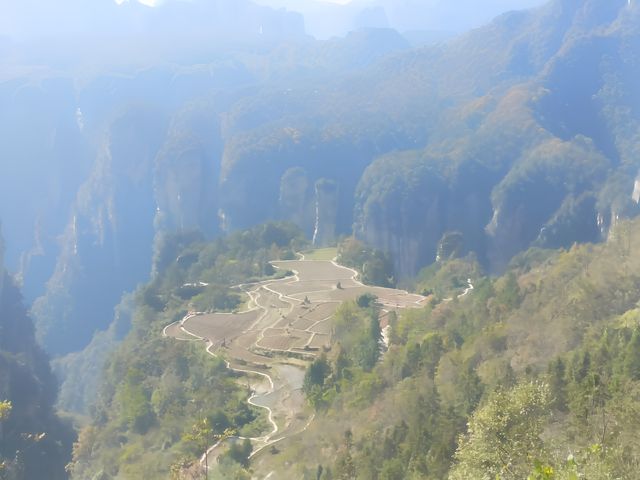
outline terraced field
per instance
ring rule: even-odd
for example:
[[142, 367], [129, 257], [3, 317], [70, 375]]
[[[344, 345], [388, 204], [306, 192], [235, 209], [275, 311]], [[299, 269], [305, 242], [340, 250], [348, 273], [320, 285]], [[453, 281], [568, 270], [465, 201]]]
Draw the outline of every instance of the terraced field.
[[[326, 348], [331, 348], [332, 316], [341, 303], [368, 292], [376, 295], [383, 308], [383, 319], [390, 310], [423, 307], [426, 297], [394, 289], [365, 286], [357, 280], [357, 272], [328, 260], [306, 260], [302, 255], [300, 260], [271, 262], [277, 268], [294, 272], [294, 277], [236, 286], [251, 298], [247, 311], [231, 314], [208, 314], [192, 312], [182, 320], [166, 327], [162, 334], [180, 341], [202, 341], [211, 355], [223, 357], [230, 368], [248, 376], [253, 393], [248, 403], [266, 409], [272, 429], [260, 437], [251, 439], [254, 445], [254, 470], [259, 471], [260, 457], [265, 448], [302, 432], [314, 418], [308, 409], [301, 391], [306, 365]], [[208, 464], [212, 466], [225, 445], [216, 444], [208, 450]], [[263, 476], [274, 480], [279, 478], [277, 472], [265, 472]]]

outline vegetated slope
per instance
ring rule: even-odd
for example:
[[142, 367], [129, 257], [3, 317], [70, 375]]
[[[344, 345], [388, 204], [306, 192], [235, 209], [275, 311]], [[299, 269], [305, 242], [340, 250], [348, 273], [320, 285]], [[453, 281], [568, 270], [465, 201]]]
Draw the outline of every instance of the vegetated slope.
[[[322, 365], [309, 370], [306, 380], [308, 399], [318, 408], [317, 420], [300, 436], [279, 446], [280, 453], [265, 459], [264, 469], [277, 471], [277, 478], [438, 479], [501, 478], [508, 479], [537, 478], [636, 478], [640, 462], [640, 445], [637, 441], [640, 338], [638, 303], [640, 299], [640, 222], [619, 222], [606, 244], [588, 244], [561, 251], [532, 249], [515, 258], [504, 276], [497, 278], [472, 277], [473, 289], [448, 301], [435, 298], [425, 310], [404, 312], [391, 321], [390, 348], [376, 365], [363, 361], [362, 348], [367, 342], [369, 318], [376, 318], [380, 311], [355, 304], [343, 306], [337, 313], [336, 343]], [[451, 260], [441, 265], [451, 278], [469, 271], [463, 260]], [[304, 466], [291, 460], [304, 459]]]
[[54, 409], [58, 385], [48, 363], [48, 357], [35, 341], [34, 327], [24, 308], [19, 290], [14, 286], [12, 278], [5, 272], [2, 261], [2, 244], [0, 240], [0, 270], [2, 277], [0, 281], [0, 478], [35, 480], [45, 478], [56, 480], [68, 478], [64, 467], [71, 457], [71, 447], [74, 437], [73, 430], [56, 416]]
[[[109, 357], [98, 398], [93, 409], [91, 425], [82, 430], [74, 450], [72, 477], [77, 479], [94, 478], [168, 478], [172, 475], [201, 475], [200, 456], [222, 436], [239, 435], [250, 437], [263, 435], [271, 429], [263, 410], [248, 406], [247, 400], [251, 394], [243, 382], [237, 383], [237, 374], [226, 368], [224, 361], [208, 354], [202, 341], [188, 335], [181, 341], [162, 336], [164, 328], [184, 317], [188, 311], [214, 311], [227, 312], [242, 308], [248, 300], [234, 285], [271, 277], [276, 273], [268, 260], [294, 258], [292, 249], [302, 248], [304, 242], [298, 229], [289, 224], [267, 224], [207, 243], [198, 234], [166, 236], [154, 261], [156, 276], [136, 292], [131, 330], [122, 343]], [[242, 471], [247, 455], [232, 449], [224, 457], [221, 478], [234, 478], [235, 472]]]

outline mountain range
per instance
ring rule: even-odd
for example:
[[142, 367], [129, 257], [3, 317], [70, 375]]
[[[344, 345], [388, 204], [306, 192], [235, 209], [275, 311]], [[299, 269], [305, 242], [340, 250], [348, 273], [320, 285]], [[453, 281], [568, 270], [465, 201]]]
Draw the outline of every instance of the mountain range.
[[[217, 45], [208, 35], [191, 61], [174, 62], [165, 57], [157, 63], [132, 66], [135, 55], [109, 67], [81, 67], [60, 57], [52, 64], [37, 64], [28, 40], [23, 50], [11, 47], [0, 88], [0, 156], [0, 212], [8, 241], [6, 265], [18, 274], [36, 322], [39, 339], [50, 353], [64, 355], [87, 347], [96, 331], [108, 329], [121, 296], [152, 275], [152, 258], [165, 233], [199, 231], [210, 237], [274, 219], [291, 220], [320, 245], [351, 234], [392, 256], [397, 280], [407, 279], [435, 261], [439, 241], [450, 232], [460, 232], [464, 252], [473, 252], [488, 271], [501, 273], [514, 255], [532, 246], [559, 248], [578, 242], [605, 240], [619, 219], [638, 214], [640, 96], [636, 83], [640, 70], [639, 6], [624, 0], [554, 0], [533, 10], [505, 13], [487, 25], [443, 43], [415, 48], [408, 39], [392, 29], [364, 29], [321, 43], [303, 35], [301, 17], [244, 2], [207, 4], [206, 14], [218, 4], [224, 14], [215, 21], [225, 25], [225, 18], [243, 18], [238, 43]], [[182, 4], [153, 9], [134, 4], [118, 5], [103, 2], [105, 19], [128, 8], [147, 20], [120, 25], [131, 34], [140, 31], [177, 33], [182, 13], [205, 6]], [[278, 25], [269, 42], [260, 42], [259, 26]], [[56, 12], [42, 10], [37, 20], [55, 23]], [[194, 38], [207, 30], [204, 13], [202, 27], [193, 27]]]

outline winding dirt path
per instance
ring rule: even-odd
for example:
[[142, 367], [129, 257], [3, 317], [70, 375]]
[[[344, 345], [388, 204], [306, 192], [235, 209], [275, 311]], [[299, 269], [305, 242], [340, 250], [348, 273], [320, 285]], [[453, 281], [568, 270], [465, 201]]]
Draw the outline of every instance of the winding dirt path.
[[[411, 308], [420, 308], [425, 305], [427, 298], [400, 290], [367, 286], [358, 281], [358, 271], [337, 264], [334, 260], [306, 260], [303, 254], [298, 260], [278, 261], [270, 262], [277, 268], [291, 271], [294, 275], [280, 279], [240, 285], [233, 287], [246, 293], [250, 299], [246, 310], [230, 314], [208, 314], [201, 312], [190, 312], [181, 320], [166, 326], [161, 334], [179, 341], [203, 342], [209, 355], [222, 358], [230, 370], [245, 375], [250, 384], [251, 394], [247, 401], [251, 405], [265, 410], [270, 428], [264, 435], [250, 438], [254, 448], [251, 457], [257, 456], [268, 447], [305, 431], [314, 420], [314, 415], [309, 410], [301, 390], [306, 364], [331, 344], [331, 320], [335, 311], [342, 302], [366, 293], [375, 293], [385, 312]], [[222, 452], [226, 442], [232, 440], [244, 440], [243, 436], [216, 442], [201, 456], [201, 465], [213, 464]], [[276, 472], [268, 471], [260, 473], [267, 478], [275, 478]], [[469, 283], [469, 288], [462, 296], [474, 287]]]

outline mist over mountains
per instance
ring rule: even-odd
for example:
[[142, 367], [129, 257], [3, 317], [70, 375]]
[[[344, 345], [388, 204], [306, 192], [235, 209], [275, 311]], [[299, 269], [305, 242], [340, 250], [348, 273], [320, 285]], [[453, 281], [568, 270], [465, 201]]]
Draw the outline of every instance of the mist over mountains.
[[278, 11], [243, 0], [231, 2], [224, 0], [202, 0], [194, 2], [169, 2], [157, 7], [151, 7], [134, 1], [117, 4], [111, 0], [100, 0], [89, 2], [70, 0], [47, 2], [35, 0], [23, 2], [6, 1], [0, 21], [0, 64], [4, 65], [5, 72], [10, 72], [18, 65], [45, 65], [58, 68], [102, 69], [108, 66], [147, 66], [168, 61], [188, 64], [200, 63], [214, 52], [240, 44], [264, 47], [286, 40], [303, 40], [305, 36], [303, 15], [292, 12]]
[[541, 0], [497, 0], [478, 2], [467, 0], [455, 2], [440, 0], [354, 0], [345, 4], [339, 4], [314, 0], [258, 0], [258, 3], [301, 13], [305, 16], [305, 23], [308, 33], [318, 38], [329, 38], [333, 36], [341, 36], [351, 30], [359, 28], [393, 28], [403, 33], [410, 32], [430, 32], [434, 35], [451, 36], [482, 25], [501, 13], [512, 10], [518, 10], [538, 6], [545, 3]]
[[190, 41], [201, 40], [226, 39], [231, 42], [262, 35], [269, 39], [280, 36], [297, 37], [305, 32], [300, 14], [279, 12], [255, 4], [248, 0], [232, 2], [216, 0], [204, 0], [189, 2], [179, 1], [169, 2], [153, 7], [134, 1], [117, 3], [112, 0], [97, 0], [91, 3], [78, 0], [61, 0], [54, 2], [42, 2], [38, 0], [28, 0], [23, 2], [4, 1], [0, 32], [17, 41], [42, 38], [60, 37], [69, 39], [92, 38], [107, 41], [122, 38], [132, 41], [141, 40], [145, 35], [158, 42], [163, 36], [167, 40], [179, 41], [179, 36], [188, 37]]
[[[3, 162], [2, 215], [8, 240], [7, 265], [21, 272], [27, 298], [36, 299], [36, 317], [55, 323], [62, 338], [68, 337], [58, 323], [69, 317], [88, 331], [70, 351], [85, 345], [95, 328], [107, 328], [117, 298], [149, 274], [153, 237], [163, 231], [198, 229], [210, 235], [245, 227], [273, 218], [293, 219], [312, 237], [318, 204], [326, 240], [352, 232], [394, 256], [398, 276], [409, 275], [433, 261], [438, 240], [447, 230], [462, 230], [468, 247], [496, 269], [532, 242], [556, 246], [603, 237], [618, 215], [636, 210], [630, 202], [636, 170], [633, 136], [636, 112], [615, 107], [620, 102], [637, 105], [634, 61], [637, 7], [623, 1], [609, 2], [556, 0], [537, 10], [502, 15], [488, 26], [436, 47], [412, 49], [408, 41], [390, 29], [363, 30], [328, 42], [283, 43], [256, 51], [244, 44], [201, 65], [163, 64], [148, 69], [77, 73], [43, 69], [6, 79], [0, 87], [4, 107], [0, 115]], [[127, 8], [156, 11], [140, 5], [114, 5], [107, 1], [100, 7], [112, 12]], [[225, 6], [228, 12], [254, 7], [244, 3]], [[519, 224], [523, 209], [532, 210], [526, 224]], [[71, 306], [85, 298], [87, 310]], [[22, 206], [19, 211], [9, 207], [17, 198]], [[76, 295], [73, 284], [89, 290]], [[527, 201], [522, 200], [521, 188], [528, 188]], [[32, 184], [34, 194], [19, 186]], [[103, 319], [86, 323], [87, 315]]]
[[[64, 0], [57, 2], [3, 2], [0, 29], [0, 213], [7, 251], [0, 263], [13, 272], [30, 306], [39, 343], [56, 358], [56, 371], [63, 380], [63, 407], [85, 414], [97, 391], [95, 381], [107, 356], [129, 332], [134, 300], [122, 296], [150, 279], [162, 278], [172, 244], [175, 235], [210, 240], [274, 220], [291, 222], [320, 248], [350, 235], [389, 258], [392, 282], [412, 282], [423, 268], [431, 266], [452, 237], [460, 257], [468, 255], [486, 272], [501, 275], [518, 255], [532, 247], [544, 250], [612, 239], [619, 224], [640, 214], [640, 5], [626, 0], [552, 0], [548, 2], [430, 2], [356, 1], [344, 6], [316, 2], [226, 1], [169, 2], [153, 8], [134, 2]], [[483, 26], [456, 36], [441, 33], [464, 31], [494, 13], [535, 5], [533, 9], [503, 13]]]

